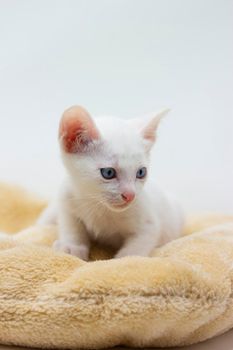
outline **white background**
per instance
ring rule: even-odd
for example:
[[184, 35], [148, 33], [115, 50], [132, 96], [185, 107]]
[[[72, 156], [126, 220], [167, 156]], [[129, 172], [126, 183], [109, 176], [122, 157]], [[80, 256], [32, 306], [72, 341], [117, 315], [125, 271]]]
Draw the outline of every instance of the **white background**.
[[173, 110], [163, 123], [153, 157], [153, 176], [162, 187], [174, 193], [188, 211], [206, 211], [233, 213], [233, 1], [229, 0], [80, 0], [73, 1], [40, 0], [0, 0], [0, 179], [21, 184], [45, 196], [50, 196], [55, 192], [64, 174], [59, 158], [57, 142], [57, 129], [60, 116], [65, 108], [74, 104], [84, 105], [92, 114], [111, 114], [126, 117], [137, 116], [167, 106]]

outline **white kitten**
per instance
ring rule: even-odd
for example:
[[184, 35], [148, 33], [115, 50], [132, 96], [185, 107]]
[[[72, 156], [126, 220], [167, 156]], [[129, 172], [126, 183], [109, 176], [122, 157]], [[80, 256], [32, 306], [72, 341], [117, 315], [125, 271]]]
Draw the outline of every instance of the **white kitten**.
[[161, 112], [152, 118], [127, 120], [110, 117], [104, 117], [93, 120], [87, 111], [81, 107], [75, 106], [65, 111], [60, 123], [59, 136], [62, 157], [69, 176], [61, 191], [58, 202], [54, 205], [50, 206], [40, 219], [39, 223], [48, 223], [54, 221], [56, 210], [59, 228], [59, 240], [54, 243], [55, 248], [87, 260], [91, 241], [96, 240], [101, 243], [106, 244], [118, 249], [116, 258], [132, 255], [148, 256], [155, 247], [163, 244], [179, 236], [182, 230], [183, 220], [179, 206], [167, 198], [162, 192], [158, 190], [150, 179], [148, 168], [150, 150], [156, 139], [156, 131], [161, 118], [167, 111]]

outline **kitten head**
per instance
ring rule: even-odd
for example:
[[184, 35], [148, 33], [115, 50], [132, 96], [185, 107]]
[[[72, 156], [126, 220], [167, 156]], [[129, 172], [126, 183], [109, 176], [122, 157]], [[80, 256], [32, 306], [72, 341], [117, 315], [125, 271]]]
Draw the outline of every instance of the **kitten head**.
[[167, 109], [151, 117], [140, 119], [125, 120], [112, 117], [104, 117], [93, 120], [88, 112], [83, 108], [79, 106], [74, 106], [64, 112], [63, 116], [60, 123], [59, 136], [63, 161], [74, 184], [77, 184], [79, 192], [83, 200], [92, 200], [100, 203], [115, 211], [121, 211], [127, 209], [135, 200], [139, 195], [148, 175], [147, 170], [149, 163], [149, 156], [150, 150], [156, 139], [156, 132], [160, 121], [167, 112]]

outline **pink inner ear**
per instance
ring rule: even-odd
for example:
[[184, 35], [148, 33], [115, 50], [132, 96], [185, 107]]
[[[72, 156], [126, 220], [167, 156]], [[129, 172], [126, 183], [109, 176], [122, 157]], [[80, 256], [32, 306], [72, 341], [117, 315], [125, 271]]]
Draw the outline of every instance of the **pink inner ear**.
[[158, 113], [154, 115], [154, 116], [144, 128], [143, 127], [142, 134], [144, 138], [145, 139], [153, 143], [155, 142], [156, 138], [156, 132], [159, 125], [164, 116], [169, 112], [169, 109], [163, 109]]
[[99, 138], [99, 133], [95, 125], [88, 112], [83, 108], [78, 106], [74, 106], [64, 112], [63, 116], [60, 123], [59, 132], [59, 138], [62, 139], [64, 150], [69, 153], [75, 153], [83, 150], [84, 147], [91, 141]]
[[154, 128], [148, 127], [147, 128], [143, 130], [143, 135], [144, 139], [149, 140], [147, 141], [155, 142], [156, 136]]

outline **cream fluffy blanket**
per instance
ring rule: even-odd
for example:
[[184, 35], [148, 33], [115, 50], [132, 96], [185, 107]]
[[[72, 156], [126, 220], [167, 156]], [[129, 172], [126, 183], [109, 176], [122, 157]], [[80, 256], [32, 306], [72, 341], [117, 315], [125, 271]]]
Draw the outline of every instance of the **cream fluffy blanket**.
[[207, 216], [189, 222], [186, 233], [195, 233], [172, 242], [154, 251], [151, 258], [132, 257], [115, 260], [107, 260], [112, 252], [100, 250], [97, 246], [92, 249], [92, 260], [99, 258], [106, 259], [101, 261], [84, 262], [77, 258], [53, 251], [50, 247], [56, 236], [57, 227], [43, 227], [31, 226], [46, 203], [17, 188], [0, 184], [0, 231], [8, 232], [0, 234], [0, 343], [34, 347], [59, 348], [99, 348], [123, 345], [138, 347], [177, 346], [198, 342], [224, 332], [233, 326], [233, 300], [232, 296], [233, 268], [233, 217], [221, 216]]

